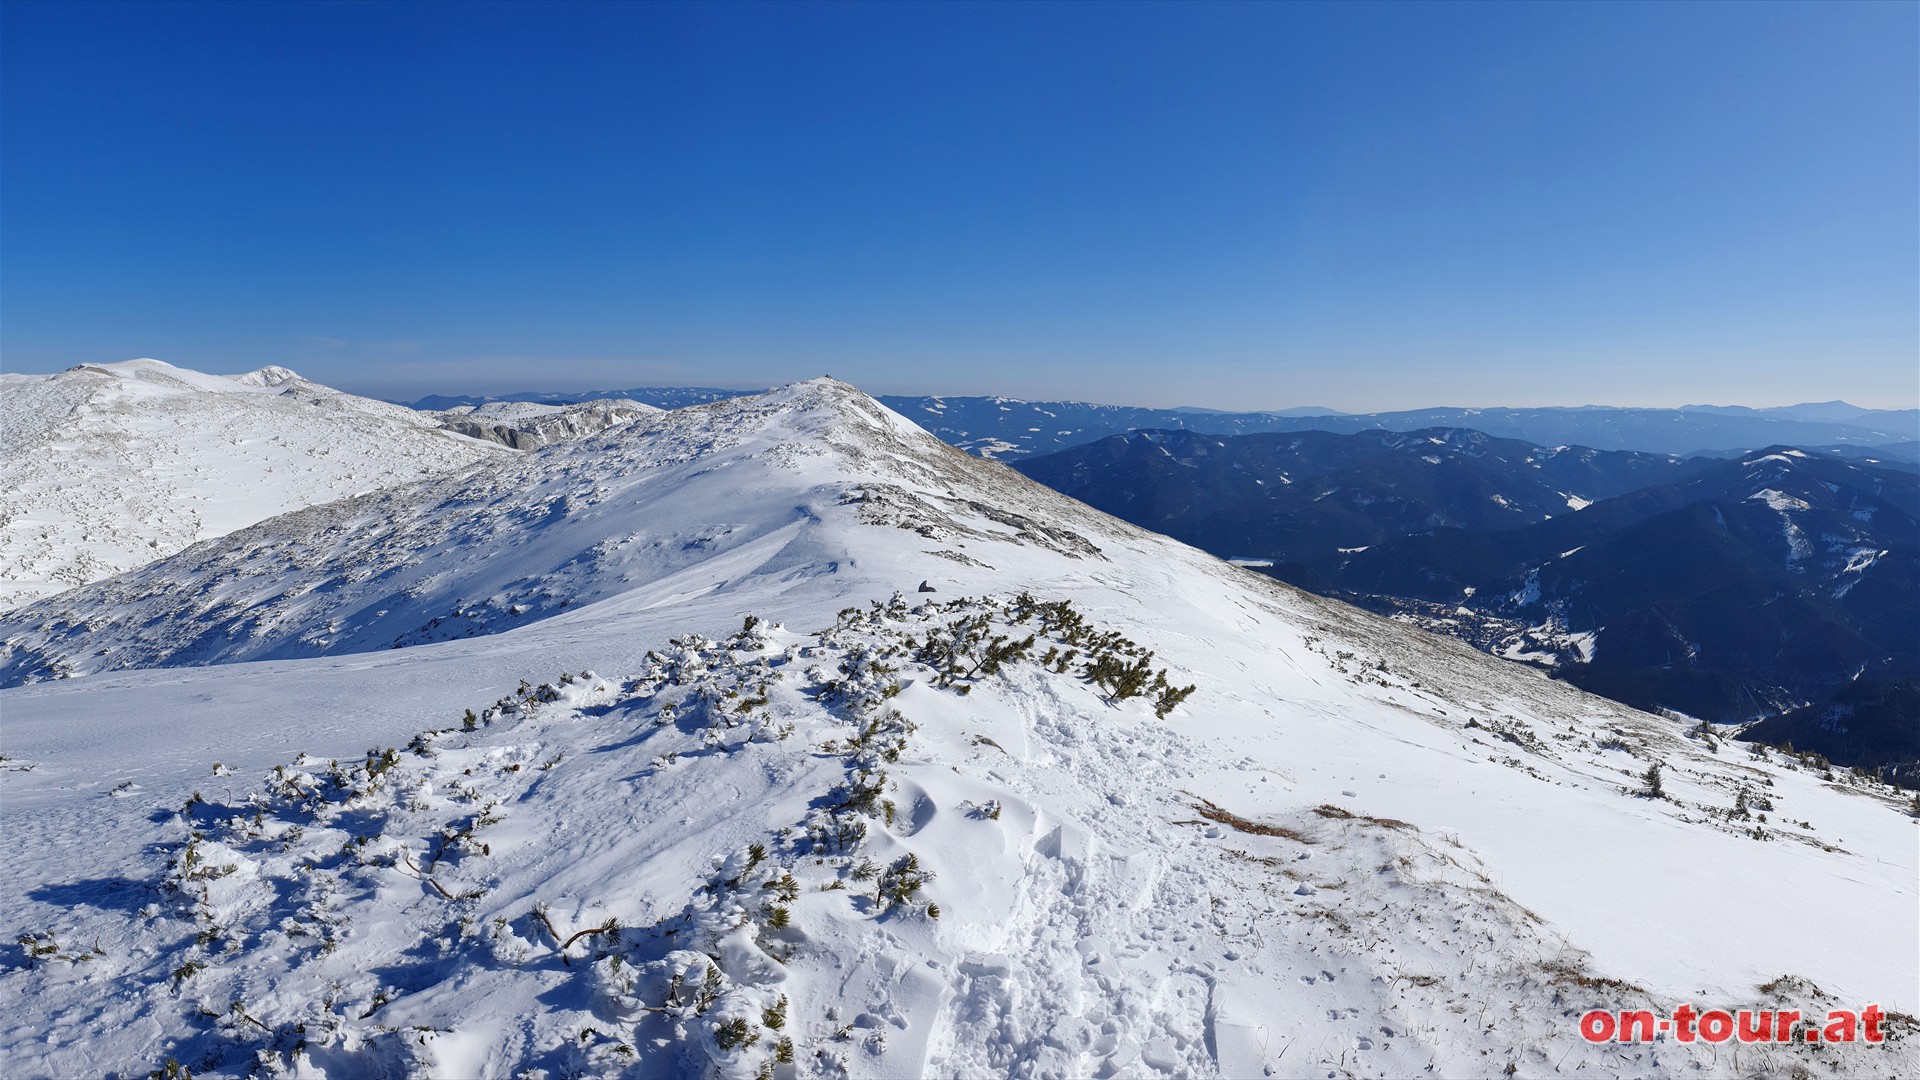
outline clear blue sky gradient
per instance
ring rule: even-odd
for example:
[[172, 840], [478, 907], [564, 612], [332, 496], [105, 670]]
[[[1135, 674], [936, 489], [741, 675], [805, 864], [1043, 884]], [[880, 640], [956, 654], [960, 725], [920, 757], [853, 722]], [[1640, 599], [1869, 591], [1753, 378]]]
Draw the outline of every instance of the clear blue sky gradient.
[[664, 384], [758, 386], [829, 372], [875, 392], [989, 393], [1231, 408], [1786, 402], [1841, 397], [1872, 407], [1920, 402], [1920, 12], [1913, 4], [871, 4], [48, 4], [15, 1], [0, 12], [0, 366], [22, 372], [145, 355], [216, 372], [281, 362], [332, 385], [382, 395]]

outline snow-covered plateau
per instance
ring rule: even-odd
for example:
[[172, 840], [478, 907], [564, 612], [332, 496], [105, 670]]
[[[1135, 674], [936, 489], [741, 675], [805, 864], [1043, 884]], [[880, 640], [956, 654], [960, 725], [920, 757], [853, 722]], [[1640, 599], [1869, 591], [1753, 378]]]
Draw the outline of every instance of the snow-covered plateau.
[[213, 376], [147, 359], [107, 364], [86, 364], [52, 375], [0, 374], [0, 611], [130, 569], [207, 539], [291, 510], [415, 479], [502, 454], [498, 446], [440, 430], [439, 418], [310, 383], [286, 368], [268, 367], [234, 377]]
[[[526, 1076], [1920, 1076], [1920, 847], [1906, 797], [1876, 782], [1625, 708], [1454, 642], [1299, 591], [1111, 518], [947, 445], [844, 384], [817, 379], [752, 397], [646, 415], [595, 434], [282, 515], [0, 616], [0, 798], [6, 820], [0, 1054], [9, 1075]], [[1671, 1010], [1883, 1006], [1897, 1015], [1881, 1045], [1586, 1044], [1576, 1025], [1589, 1008]]]

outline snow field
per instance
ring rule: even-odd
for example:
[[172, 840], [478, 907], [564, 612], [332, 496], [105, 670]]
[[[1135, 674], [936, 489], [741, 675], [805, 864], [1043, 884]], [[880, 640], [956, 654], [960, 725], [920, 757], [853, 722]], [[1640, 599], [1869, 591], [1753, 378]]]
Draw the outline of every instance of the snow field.
[[[1467, 1075], [1594, 1068], [1610, 1074], [1670, 1071], [1680, 1047], [1587, 1047], [1569, 1035], [1585, 1008], [1667, 1007], [1664, 995], [1593, 971], [1588, 955], [1498, 888], [1483, 861], [1448, 837], [1327, 802], [1252, 819], [1188, 790], [1207, 748], [1142, 698], [1120, 700], [1046, 653], [1118, 637], [1051, 632], [1027, 598], [908, 604], [898, 597], [847, 611], [819, 635], [754, 624], [724, 640], [677, 638], [621, 683], [586, 672], [518, 691], [395, 746], [343, 761], [302, 757], [254, 778], [217, 774], [172, 817], [162, 870], [150, 881], [124, 883], [124, 900], [42, 931], [47, 948], [94, 947], [89, 958], [50, 956], [4, 976], [9, 990], [56, 1000], [102, 982], [139, 988], [85, 1017], [90, 1028], [111, 1016], [118, 1061], [95, 1038], [58, 1047], [8, 1047], [49, 1072], [141, 1069], [171, 1058], [201, 1074], [662, 1075], [1301, 1075]], [[1802, 1048], [1741, 1048], [1749, 1068], [1845, 1072]], [[1684, 1048], [1709, 1069], [1731, 1065], [1730, 1047]], [[980, 661], [1028, 633], [1035, 644], [997, 665]], [[985, 617], [970, 641], [951, 627]]]
[[0, 603], [3, 611], [170, 555], [192, 544], [294, 509], [431, 475], [504, 454], [498, 447], [438, 430], [436, 421], [407, 409], [333, 391], [275, 367], [233, 378], [206, 375], [151, 360], [83, 366], [50, 376], [7, 375], [0, 383]]

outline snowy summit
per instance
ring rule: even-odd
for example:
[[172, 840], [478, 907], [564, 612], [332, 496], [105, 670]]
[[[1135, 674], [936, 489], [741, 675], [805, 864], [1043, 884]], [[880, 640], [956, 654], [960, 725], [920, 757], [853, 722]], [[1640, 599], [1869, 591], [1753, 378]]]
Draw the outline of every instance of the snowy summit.
[[496, 456], [499, 448], [441, 430], [437, 420], [405, 408], [347, 394], [304, 380], [288, 369], [269, 366], [229, 379], [145, 359], [107, 364], [86, 364], [52, 375], [0, 374], [0, 611], [115, 574], [276, 514], [418, 478]]

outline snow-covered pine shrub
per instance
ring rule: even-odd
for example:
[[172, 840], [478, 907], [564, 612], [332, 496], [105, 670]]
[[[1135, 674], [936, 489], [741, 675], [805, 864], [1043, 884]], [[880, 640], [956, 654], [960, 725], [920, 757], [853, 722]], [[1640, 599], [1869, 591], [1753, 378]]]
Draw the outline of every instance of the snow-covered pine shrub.
[[36, 933], [24, 934], [16, 939], [16, 944], [21, 946], [27, 957], [30, 966], [38, 966], [51, 961], [58, 961], [70, 964], [77, 964], [92, 961], [107, 954], [105, 950], [97, 944], [89, 951], [82, 952], [70, 949], [63, 950], [54, 931], [41, 931]]
[[876, 758], [887, 763], [896, 762], [905, 749], [907, 736], [916, 729], [898, 710], [888, 709], [875, 712], [859, 724], [856, 734], [847, 743], [848, 753], [857, 760]]
[[781, 902], [790, 904], [796, 900], [800, 892], [800, 884], [789, 871], [780, 877], [769, 881], [763, 885], [764, 889], [773, 891], [777, 900]]
[[1082, 667], [1081, 678], [1102, 688], [1109, 702], [1119, 702], [1142, 694], [1148, 687], [1153, 673], [1150, 652], [1129, 663], [1121, 658], [1116, 652], [1102, 652]]
[[394, 748], [386, 748], [382, 750], [369, 749], [366, 756], [365, 771], [369, 781], [377, 779], [399, 763], [399, 754]]
[[59, 946], [53, 933], [44, 931], [37, 935], [22, 935], [17, 940], [17, 944], [21, 945], [31, 960], [47, 959], [59, 954]]
[[1160, 688], [1155, 700], [1155, 713], [1157, 718], [1164, 719], [1179, 705], [1198, 688], [1192, 683], [1184, 687], [1176, 688], [1165, 682], [1163, 671], [1159, 678]]
[[1002, 812], [1002, 805], [999, 800], [991, 800], [980, 805], [967, 800], [960, 804], [960, 809], [966, 813], [969, 817], [986, 820], [999, 820]]
[[833, 795], [839, 800], [829, 808], [835, 810], [850, 810], [869, 817], [879, 816], [880, 802], [884, 794], [888, 780], [886, 772], [875, 769], [861, 769], [853, 772], [846, 783], [836, 788]]
[[1017, 641], [1006, 635], [996, 635], [987, 643], [978, 660], [967, 674], [966, 678], [985, 677], [999, 673], [1004, 665], [1026, 658], [1030, 655], [1037, 636], [1030, 634]]
[[1710, 723], [1705, 719], [1701, 719], [1693, 729], [1687, 734], [1691, 737], [1702, 741], [1711, 752], [1717, 753], [1719, 743]]
[[1655, 761], [1649, 767], [1642, 777], [1643, 787], [1643, 795], [1648, 798], [1665, 799], [1662, 777], [1663, 766], [1661, 762]]
[[749, 1023], [745, 1018], [737, 1017], [716, 1025], [714, 1032], [715, 1043], [723, 1050], [732, 1050], [753, 1038]]
[[933, 874], [921, 868], [915, 854], [910, 852], [896, 860], [878, 875], [876, 886], [876, 903], [883, 912], [897, 906], [907, 905], [913, 902], [919, 890], [933, 878]]

